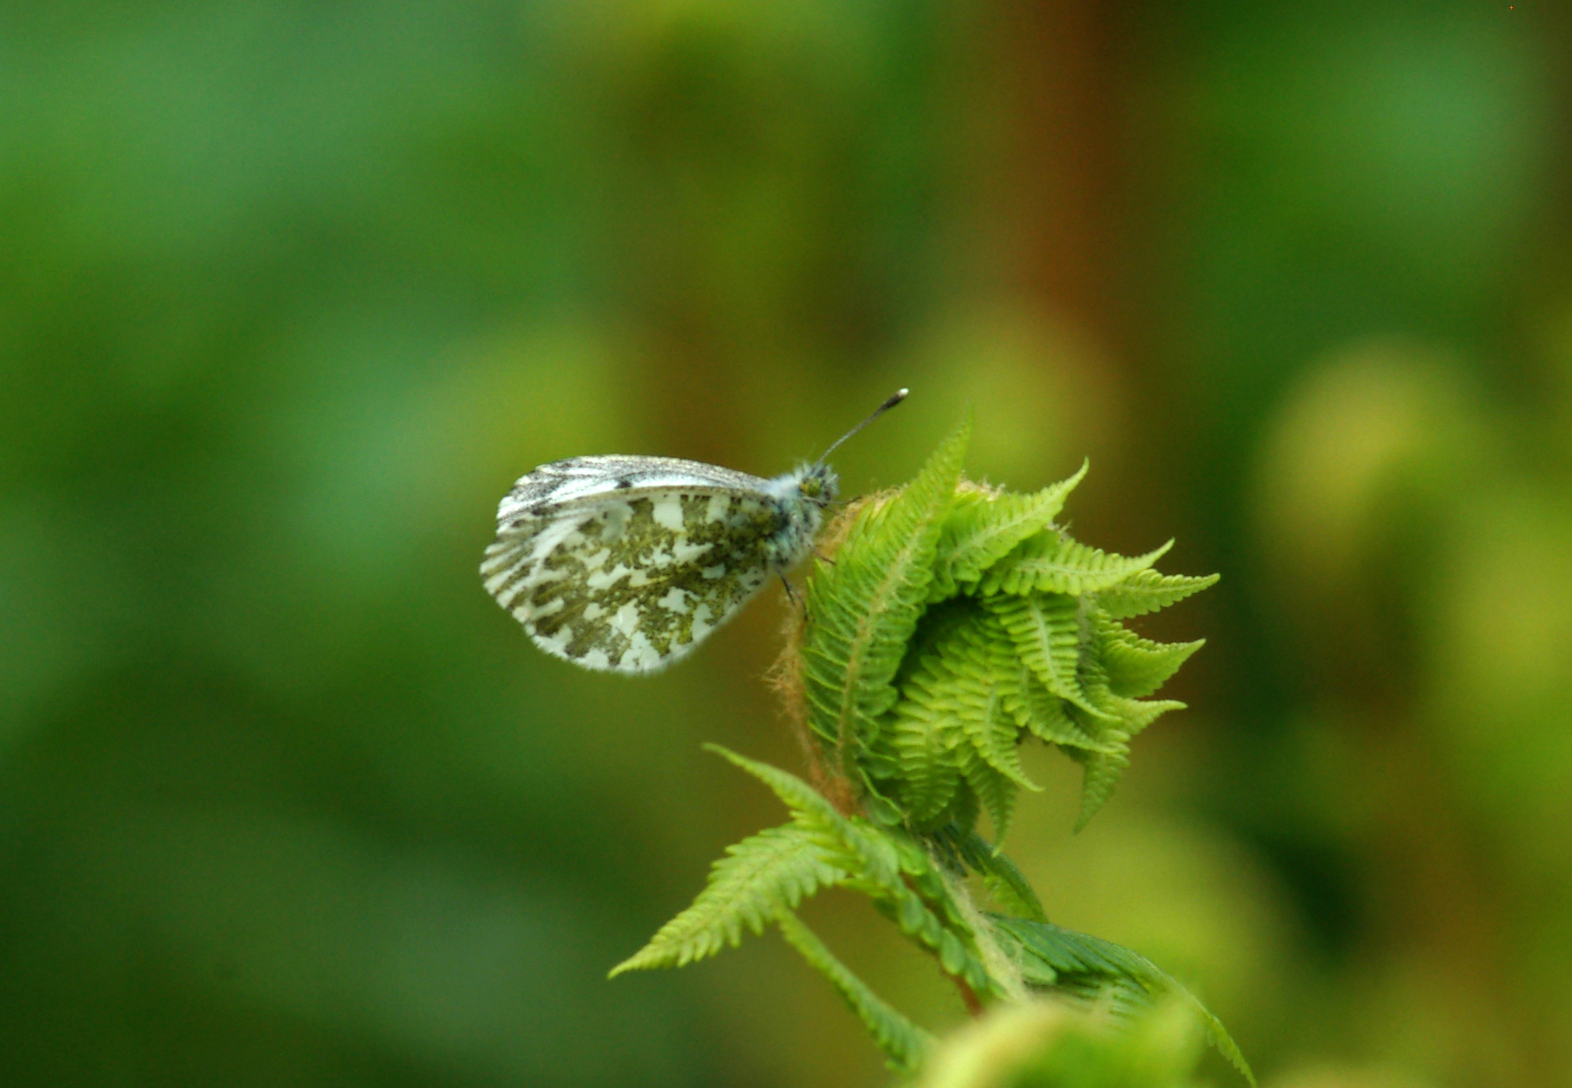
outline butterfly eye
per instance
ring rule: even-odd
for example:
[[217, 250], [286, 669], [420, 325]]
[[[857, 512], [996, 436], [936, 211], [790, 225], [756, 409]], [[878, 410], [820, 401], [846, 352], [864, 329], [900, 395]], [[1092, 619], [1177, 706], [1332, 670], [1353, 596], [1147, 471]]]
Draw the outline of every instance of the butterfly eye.
[[803, 496], [810, 498], [818, 497], [823, 491], [823, 480], [816, 476], [808, 476], [800, 483], [800, 491]]

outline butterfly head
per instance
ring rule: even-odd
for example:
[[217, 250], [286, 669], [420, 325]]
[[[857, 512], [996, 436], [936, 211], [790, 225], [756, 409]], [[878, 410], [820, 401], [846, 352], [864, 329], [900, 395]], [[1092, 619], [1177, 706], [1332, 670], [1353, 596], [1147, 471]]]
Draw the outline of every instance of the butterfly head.
[[829, 465], [822, 462], [798, 469], [797, 490], [802, 498], [821, 507], [828, 505], [834, 501], [838, 492], [838, 477]]
[[799, 467], [796, 471], [778, 480], [776, 484], [785, 483], [789, 496], [813, 507], [816, 513], [809, 533], [816, 531], [818, 522], [817, 512], [835, 501], [838, 491], [838, 477], [828, 463], [828, 456], [844, 442], [886, 411], [898, 404], [909, 394], [904, 387], [887, 399], [865, 419], [830, 446], [816, 462]]

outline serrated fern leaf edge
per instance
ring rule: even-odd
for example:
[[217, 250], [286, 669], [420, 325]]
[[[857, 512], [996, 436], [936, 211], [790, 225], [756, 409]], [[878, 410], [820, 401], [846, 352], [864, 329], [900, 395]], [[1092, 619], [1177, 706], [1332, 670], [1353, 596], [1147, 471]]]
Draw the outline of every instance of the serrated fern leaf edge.
[[836, 957], [811, 930], [790, 912], [782, 912], [775, 919], [784, 938], [817, 970], [826, 977], [856, 1014], [895, 1067], [905, 1072], [914, 1072], [920, 1067], [934, 1040], [932, 1036], [873, 993], [871, 989]]
[[611, 970], [610, 977], [632, 970], [682, 966], [740, 944], [744, 929], [758, 935], [781, 910], [794, 908], [804, 899], [844, 878], [845, 873], [823, 859], [821, 847], [804, 827], [793, 822], [755, 834], [727, 848], [727, 855], [713, 864], [707, 885], [690, 906], [665, 924], [642, 950]]
[[1088, 976], [1132, 983], [1149, 995], [1172, 994], [1192, 1008], [1203, 1023], [1210, 1043], [1254, 1086], [1256, 1079], [1248, 1063], [1221, 1021], [1190, 991], [1146, 958], [1131, 950], [1103, 939], [1054, 926], [1049, 923], [991, 915], [995, 928], [1011, 937], [1024, 955], [1037, 960], [1062, 976]]

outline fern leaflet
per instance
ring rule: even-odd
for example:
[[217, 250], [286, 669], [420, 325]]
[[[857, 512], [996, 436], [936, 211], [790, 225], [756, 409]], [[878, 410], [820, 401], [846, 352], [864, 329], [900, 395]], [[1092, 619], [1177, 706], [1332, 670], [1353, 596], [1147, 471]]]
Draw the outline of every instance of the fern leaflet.
[[1183, 665], [1185, 661], [1205, 644], [1205, 640], [1182, 643], [1159, 643], [1139, 637], [1098, 609], [1094, 614], [1094, 623], [1098, 632], [1099, 658], [1108, 678], [1109, 689], [1116, 695], [1137, 698], [1152, 694]]
[[1101, 743], [1101, 748], [1093, 751], [1072, 751], [1072, 755], [1083, 763], [1084, 769], [1081, 811], [1074, 829], [1080, 831], [1111, 794], [1128, 763], [1128, 742], [1164, 712], [1185, 708], [1183, 703], [1171, 700], [1138, 700], [1115, 695], [1110, 690], [1107, 677], [1096, 662], [1088, 661], [1083, 669], [1088, 693], [1101, 712], [1098, 719], [1087, 718], [1084, 725]]
[[932, 1042], [932, 1037], [877, 996], [858, 977], [839, 961], [811, 930], [792, 914], [783, 911], [776, 919], [784, 938], [817, 970], [826, 977], [854, 1011], [895, 1067], [907, 1073], [919, 1068]]
[[716, 953], [724, 946], [738, 946], [744, 929], [760, 934], [765, 924], [822, 888], [839, 882], [846, 874], [824, 860], [818, 843], [802, 826], [792, 823], [763, 831], [727, 848], [727, 856], [713, 864], [708, 884], [691, 906], [664, 925], [643, 949], [611, 971], [611, 977], [629, 970], [681, 966]]
[[1017, 653], [1048, 691], [1094, 715], [1101, 713], [1087, 699], [1076, 676], [1081, 657], [1079, 607], [1075, 597], [1063, 594], [1040, 593], [1025, 597], [1011, 596], [988, 596], [983, 603], [999, 619], [1014, 641]]
[[960, 586], [975, 584], [985, 573], [1023, 541], [1050, 527], [1070, 494], [1088, 472], [1089, 462], [1085, 462], [1073, 476], [1030, 495], [996, 494], [975, 486], [963, 487], [941, 533], [935, 564], [935, 578], [929, 598], [935, 602], [953, 596]]
[[954, 754], [956, 746], [965, 742], [959, 721], [941, 701], [931, 674], [924, 671], [913, 677], [907, 689], [907, 697], [898, 706], [890, 733], [896, 761], [894, 776], [901, 784], [901, 794], [907, 817], [917, 826], [933, 825], [948, 809], [961, 778]]
[[802, 650], [803, 676], [810, 721], [815, 733], [831, 745], [848, 774], [859, 751], [878, 729], [877, 720], [898, 701], [892, 682], [921, 614], [933, 576], [934, 556], [946, 512], [952, 500], [970, 432], [968, 421], [945, 440], [912, 482], [892, 499], [868, 504], [850, 529], [834, 564], [819, 566], [810, 577], [805, 591], [809, 628]]
[[1012, 708], [1019, 722], [1035, 736], [1044, 741], [1064, 747], [1098, 752], [1106, 747], [1069, 717], [1061, 700], [1048, 691], [1034, 673], [1023, 663], [1020, 667], [1021, 675], [1015, 697], [1017, 701]]
[[1137, 557], [1118, 556], [1078, 542], [1063, 533], [1047, 531], [1025, 540], [982, 578], [977, 590], [983, 594], [1049, 592], [1082, 596], [1117, 585], [1136, 573], [1149, 568], [1174, 545], [1172, 540], [1152, 551]]
[[1122, 619], [1154, 612], [1186, 598], [1216, 583], [1220, 576], [1215, 574], [1203, 577], [1165, 576], [1149, 569], [1138, 571], [1123, 582], [1099, 592], [1096, 596], [1096, 602], [1111, 619]]
[[1110, 986], [1134, 1006], [1149, 1006], [1155, 998], [1171, 993], [1192, 1007], [1201, 1020], [1213, 1045], [1254, 1085], [1254, 1074], [1223, 1025], [1194, 995], [1144, 957], [1111, 942], [1041, 922], [992, 915], [997, 932], [1005, 938], [1005, 947], [1015, 956], [1028, 982], [1046, 989], [1068, 988], [1085, 993]]
[[[857, 817], [843, 817], [804, 781], [777, 768], [748, 759], [714, 744], [704, 746], [766, 783], [791, 810], [822, 851], [824, 860], [845, 873], [838, 883], [868, 895], [889, 916], [896, 920], [904, 933], [938, 954], [947, 973], [964, 979], [975, 991], [994, 992], [998, 987], [971, 946], [975, 938], [963, 912], [950, 902], [942, 882], [923, 879], [929, 866], [924, 851], [903, 848], [904, 840], [897, 831], [883, 830]], [[961, 941], [959, 959], [955, 958], [949, 942]], [[903, 876], [910, 876], [923, 892], [920, 896]]]

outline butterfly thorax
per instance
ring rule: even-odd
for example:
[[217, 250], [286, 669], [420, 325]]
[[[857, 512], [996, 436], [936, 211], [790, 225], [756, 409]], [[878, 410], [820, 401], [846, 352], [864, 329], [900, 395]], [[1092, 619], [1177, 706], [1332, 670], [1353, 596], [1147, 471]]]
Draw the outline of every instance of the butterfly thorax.
[[770, 564], [779, 572], [793, 565], [810, 550], [823, 520], [823, 509], [835, 499], [838, 489], [838, 478], [828, 465], [820, 463], [804, 466], [769, 481], [768, 492], [777, 500], [781, 518], [780, 526], [773, 534], [767, 546]]

